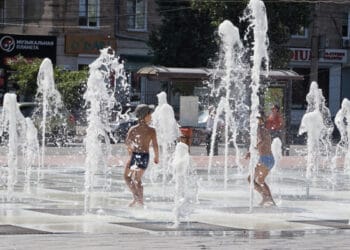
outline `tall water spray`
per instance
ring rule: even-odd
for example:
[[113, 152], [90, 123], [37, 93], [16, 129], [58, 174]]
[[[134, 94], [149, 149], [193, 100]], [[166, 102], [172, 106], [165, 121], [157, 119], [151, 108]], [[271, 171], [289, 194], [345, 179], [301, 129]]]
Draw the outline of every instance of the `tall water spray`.
[[42, 140], [41, 159], [40, 164], [38, 170], [38, 182], [40, 181], [41, 175], [40, 168], [44, 167], [45, 149], [45, 145], [47, 126], [53, 119], [62, 118], [62, 110], [64, 106], [62, 100], [61, 96], [56, 87], [54, 79], [54, 75], [53, 66], [51, 60], [46, 57], [42, 62], [40, 66], [39, 71], [37, 78], [37, 86], [38, 84], [37, 92], [35, 97], [35, 101], [39, 104], [35, 112], [34, 111], [35, 115], [41, 116], [41, 142]]
[[[251, 70], [251, 74], [252, 80], [250, 87], [251, 87], [251, 102], [250, 125], [250, 145], [249, 150], [251, 154], [249, 165], [250, 176], [254, 176], [255, 167], [258, 162], [258, 153], [256, 148], [257, 136], [257, 132], [258, 124], [257, 117], [259, 113], [259, 108], [260, 102], [258, 93], [261, 86], [260, 81], [261, 68], [264, 63], [267, 75], [269, 69], [268, 46], [268, 36], [267, 38], [268, 25], [266, 13], [266, 9], [263, 1], [259, 0], [250, 0], [250, 1], [247, 7], [247, 14], [246, 18], [249, 18], [250, 22], [250, 27], [253, 31], [254, 40], [253, 47], [253, 54], [252, 58], [253, 66]], [[253, 195], [254, 183], [253, 185], [254, 178], [251, 178], [250, 189], [250, 211], [252, 211], [253, 203]]]
[[189, 149], [187, 145], [181, 142], [179, 142], [176, 146], [173, 160], [171, 164], [174, 170], [175, 181], [174, 210], [173, 208], [174, 216], [174, 227], [178, 227], [181, 217], [185, 217], [187, 214], [186, 207], [189, 203], [187, 196], [188, 193], [193, 193], [193, 190], [189, 190], [190, 176], [189, 177], [190, 171], [190, 160]]
[[[237, 143], [237, 138], [238, 130], [243, 130], [244, 128], [243, 123], [245, 114], [247, 114], [248, 107], [245, 103], [246, 99], [246, 88], [245, 81], [248, 73], [247, 66], [242, 60], [245, 52], [240, 37], [238, 28], [233, 25], [230, 21], [226, 20], [219, 25], [219, 34], [221, 41], [219, 60], [216, 68], [212, 76], [212, 82], [210, 86], [212, 89], [212, 95], [216, 97], [220, 97], [220, 99], [214, 120], [213, 131], [211, 139], [211, 148], [208, 166], [208, 176], [210, 176], [212, 166], [213, 152], [214, 145], [217, 134], [217, 129], [220, 115], [221, 117], [224, 113], [225, 127], [224, 132], [225, 144], [224, 183], [224, 188], [227, 189], [227, 181], [228, 177], [227, 173], [228, 161], [228, 152], [229, 140], [232, 141], [235, 148], [236, 156], [236, 163], [241, 169], [241, 165], [239, 161], [240, 153]], [[229, 138], [229, 132], [230, 130], [233, 138]]]
[[308, 104], [306, 112], [302, 118], [299, 130], [299, 135], [307, 132], [307, 159], [306, 178], [309, 182], [311, 180], [311, 176], [312, 172], [317, 173], [320, 165], [320, 160], [322, 156], [325, 156], [325, 165], [328, 165], [330, 162], [331, 141], [331, 135], [333, 131], [333, 126], [329, 109], [325, 106], [325, 99], [322, 94], [322, 90], [318, 88], [318, 84], [316, 82], [312, 82], [310, 86], [310, 90], [306, 97], [306, 100]]
[[344, 170], [346, 173], [350, 173], [350, 149], [349, 145], [350, 141], [350, 103], [349, 99], [345, 98], [344, 98], [341, 105], [341, 108], [337, 113], [334, 120], [340, 134], [340, 140], [336, 147], [336, 153], [334, 158], [333, 159], [333, 169], [335, 170], [337, 162], [336, 161], [338, 156], [344, 156]]
[[26, 126], [25, 119], [19, 109], [17, 103], [17, 98], [16, 94], [6, 93], [4, 97], [3, 106], [2, 121], [2, 125], [0, 133], [3, 136], [4, 132], [8, 134], [8, 143], [7, 166], [7, 198], [11, 199], [14, 190], [14, 186], [17, 181], [18, 163], [18, 151], [20, 146], [24, 146], [21, 143], [24, 141], [25, 137]]
[[[161, 92], [157, 95], [158, 101], [158, 105], [152, 115], [152, 124], [156, 130], [157, 136], [157, 140], [160, 147], [160, 171], [162, 171], [162, 181], [164, 186], [168, 176], [173, 173], [173, 169], [171, 169], [171, 163], [170, 165], [174, 145], [176, 141], [180, 136], [180, 132], [178, 124], [175, 118], [174, 110], [173, 110], [172, 106], [168, 104], [167, 100], [167, 96], [165, 92]], [[155, 171], [155, 169], [152, 170]]]
[[25, 117], [26, 127], [26, 138], [23, 151], [24, 156], [25, 178], [25, 183], [24, 188], [28, 193], [30, 190], [30, 182], [31, 178], [32, 168], [35, 164], [39, 162], [40, 146], [39, 147], [38, 133], [37, 129], [34, 124], [32, 120], [28, 117], [26, 119]]
[[[104, 188], [107, 189], [107, 177], [108, 171], [106, 157], [110, 155], [111, 150], [109, 140], [109, 135], [111, 131], [110, 124], [110, 115], [112, 111], [117, 105], [115, 94], [115, 80], [125, 81], [125, 73], [122, 65], [115, 56], [114, 52], [109, 47], [100, 51], [100, 55], [94, 62], [89, 65], [89, 77], [87, 83], [87, 88], [84, 97], [87, 107], [87, 119], [88, 125], [86, 130], [85, 147], [86, 151], [85, 168], [85, 174], [84, 209], [86, 214], [90, 208], [91, 192], [95, 184], [94, 182], [94, 178], [98, 170], [102, 170], [104, 174], [105, 178]], [[104, 151], [102, 141], [102, 139], [105, 143], [106, 148]], [[122, 84], [126, 84], [124, 81]]]

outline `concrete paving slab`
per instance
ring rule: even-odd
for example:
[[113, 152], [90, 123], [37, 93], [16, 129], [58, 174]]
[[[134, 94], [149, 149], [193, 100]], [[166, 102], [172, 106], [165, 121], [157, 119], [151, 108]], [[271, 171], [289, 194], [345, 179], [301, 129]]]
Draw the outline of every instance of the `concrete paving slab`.
[[[12, 193], [8, 192], [6, 185], [0, 185], [0, 223], [3, 227], [3, 232], [17, 233], [6, 238], [0, 236], [0, 250], [5, 249], [142, 249], [231, 249], [237, 248], [248, 249], [330, 249], [347, 249], [350, 244], [349, 220], [350, 216], [350, 175], [340, 171], [331, 172], [326, 169], [322, 170], [308, 183], [305, 178], [305, 165], [301, 157], [294, 155], [283, 159], [283, 166], [273, 169], [267, 180], [278, 206], [269, 208], [257, 207], [261, 199], [255, 192], [253, 198], [253, 208], [250, 212], [250, 195], [247, 181], [248, 169], [239, 170], [235, 165], [229, 166], [227, 187], [224, 189], [224, 177], [223, 156], [215, 157], [216, 164], [209, 177], [207, 169], [208, 156], [201, 155], [200, 150], [196, 148], [192, 150], [198, 194], [188, 197], [188, 203], [180, 218], [180, 228], [171, 228], [175, 220], [174, 206], [175, 183], [169, 179], [164, 186], [160, 178], [155, 181], [150, 178], [151, 165], [144, 177], [145, 208], [129, 208], [128, 204], [132, 198], [123, 180], [123, 163], [125, 156], [115, 156], [109, 160], [111, 167], [107, 179], [101, 170], [95, 177], [95, 181], [89, 195], [88, 213], [85, 214], [84, 158], [82, 154], [73, 158], [76, 148], [71, 151], [51, 148], [48, 151], [53, 153], [54, 158], [46, 157], [47, 165], [42, 170], [42, 178], [38, 184], [35, 179], [39, 170], [35, 165], [32, 170], [30, 190], [25, 191], [25, 174], [22, 164], [18, 170], [18, 180]], [[185, 192], [192, 195], [197, 191], [190, 185]], [[7, 157], [0, 155], [0, 162]], [[0, 170], [6, 173], [6, 167]], [[15, 228], [24, 228], [28, 230], [20, 230]], [[49, 234], [41, 235], [41, 231]], [[123, 155], [121, 150], [117, 155]], [[25, 235], [31, 230], [31, 235]]]

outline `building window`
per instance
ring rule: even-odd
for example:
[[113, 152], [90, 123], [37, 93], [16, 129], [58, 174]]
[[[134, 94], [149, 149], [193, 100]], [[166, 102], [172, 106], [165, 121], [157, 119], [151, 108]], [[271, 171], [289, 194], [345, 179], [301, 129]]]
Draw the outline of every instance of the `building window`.
[[145, 0], [127, 0], [127, 11], [128, 21], [127, 26], [128, 24], [128, 30], [131, 30], [146, 31], [147, 27], [146, 19], [147, 1]]
[[80, 0], [79, 3], [79, 24], [80, 26], [93, 27], [98, 27], [99, 25], [99, 0]]
[[[292, 87], [292, 109], [299, 109], [304, 110], [307, 108], [306, 95], [308, 94], [310, 86], [310, 69], [308, 68], [293, 68], [293, 70], [304, 77], [304, 81], [297, 81], [293, 82]], [[318, 73], [318, 85], [322, 92], [327, 104], [329, 99], [329, 69], [327, 68], [319, 68]]]
[[342, 21], [342, 37], [345, 38], [350, 38], [349, 33], [349, 14], [350, 13], [346, 12], [344, 14], [343, 12]]
[[291, 35], [292, 38], [308, 38], [308, 29], [305, 27], [304, 26], [300, 26], [297, 32], [297, 33]]
[[5, 0], [0, 0], [0, 22], [2, 25], [5, 21]]

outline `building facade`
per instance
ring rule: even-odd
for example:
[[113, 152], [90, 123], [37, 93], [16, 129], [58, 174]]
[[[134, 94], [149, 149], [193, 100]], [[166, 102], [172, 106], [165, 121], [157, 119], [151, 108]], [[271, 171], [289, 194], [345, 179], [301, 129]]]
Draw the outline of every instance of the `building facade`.
[[350, 98], [350, 63], [349, 59], [350, 39], [350, 4], [320, 3], [309, 27], [302, 27], [299, 33], [292, 36], [289, 45], [292, 55], [291, 60], [289, 65], [291, 69], [304, 76], [304, 82], [294, 83], [292, 98], [292, 123], [299, 124], [300, 120], [306, 109], [306, 101], [305, 97], [309, 90], [310, 82], [310, 74], [312, 51], [312, 38], [318, 39], [318, 85], [322, 90], [325, 97], [332, 116], [334, 117], [339, 109], [343, 98]]
[[[26, 57], [48, 57], [57, 65], [69, 70], [75, 70], [85, 67], [98, 57], [99, 49], [109, 46], [115, 49], [117, 53], [125, 63], [126, 70], [130, 73], [130, 81], [135, 89], [141, 89], [135, 72], [142, 67], [150, 64], [151, 58], [147, 42], [150, 32], [155, 29], [161, 24], [161, 20], [157, 13], [155, 0], [34, 0], [30, 1], [20, 0], [0, 0], [0, 91], [4, 92], [6, 88], [6, 61], [17, 54], [21, 54]], [[311, 51], [312, 36], [317, 36], [319, 56], [318, 82], [323, 91], [333, 117], [339, 108], [343, 98], [350, 98], [350, 64], [349, 60], [350, 38], [350, 4], [320, 3], [315, 17], [309, 27], [301, 27], [300, 32], [292, 36], [288, 46], [292, 52], [289, 68], [304, 76], [304, 82], [293, 84], [292, 123], [298, 124], [305, 111], [306, 105], [305, 99], [310, 83]], [[316, 24], [318, 30], [316, 35], [313, 31]]]
[[69, 70], [76, 70], [85, 67], [98, 57], [100, 49], [111, 46], [125, 63], [126, 70], [130, 72], [130, 82], [137, 84], [132, 74], [140, 67], [150, 64], [150, 51], [147, 44], [149, 34], [160, 22], [156, 9], [155, 0], [35, 0], [31, 1], [17, 0], [0, 0], [0, 72], [7, 72], [6, 60], [19, 54], [29, 58], [34, 57], [48, 57], [57, 65]]

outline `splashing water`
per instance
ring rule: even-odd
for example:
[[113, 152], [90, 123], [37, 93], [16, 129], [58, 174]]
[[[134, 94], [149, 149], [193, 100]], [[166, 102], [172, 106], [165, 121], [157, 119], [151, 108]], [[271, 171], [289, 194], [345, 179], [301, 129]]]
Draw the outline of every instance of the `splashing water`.
[[[243, 125], [244, 117], [247, 112], [248, 108], [245, 104], [246, 98], [246, 89], [244, 80], [247, 78], [247, 66], [242, 60], [245, 51], [241, 41], [238, 28], [233, 25], [230, 21], [226, 20], [219, 25], [219, 35], [222, 43], [220, 51], [219, 60], [215, 69], [211, 77], [211, 82], [209, 85], [212, 90], [211, 96], [220, 97], [220, 101], [217, 108], [214, 120], [213, 131], [211, 139], [210, 155], [208, 166], [208, 178], [210, 178], [212, 163], [214, 145], [217, 134], [218, 122], [220, 121], [219, 117], [224, 115], [225, 124], [224, 135], [225, 141], [224, 188], [227, 188], [228, 147], [230, 139], [235, 147], [236, 157], [236, 163], [239, 168], [243, 169], [239, 161], [240, 153], [237, 142], [237, 138], [238, 130], [243, 130], [245, 126]], [[229, 139], [229, 129], [232, 135]]]
[[[110, 124], [110, 115], [113, 109], [116, 105], [115, 93], [111, 87], [111, 77], [113, 74], [113, 81], [116, 79], [124, 79], [125, 74], [123, 71], [123, 67], [119, 64], [118, 60], [110, 48], [106, 48], [100, 51], [100, 55], [94, 62], [89, 65], [89, 77], [87, 83], [87, 88], [84, 97], [87, 107], [87, 119], [88, 125], [86, 130], [85, 147], [86, 151], [85, 168], [85, 186], [84, 208], [86, 214], [90, 208], [91, 195], [94, 185], [94, 177], [99, 169], [102, 169], [105, 177], [104, 189], [107, 190], [107, 180], [108, 170], [106, 157], [105, 155], [109, 156], [111, 152], [109, 137], [111, 131]], [[105, 141], [106, 148], [105, 152], [103, 149], [102, 140]]]
[[344, 98], [341, 105], [341, 108], [337, 113], [334, 120], [340, 134], [340, 140], [336, 147], [336, 152], [332, 162], [333, 169], [335, 170], [337, 163], [336, 165], [336, 160], [339, 155], [344, 155], [344, 172], [349, 173], [350, 173], [350, 150], [349, 146], [350, 126], [350, 101], [346, 98]]
[[33, 167], [35, 163], [39, 161], [40, 156], [40, 148], [38, 138], [38, 132], [32, 120], [28, 117], [26, 119], [25, 117], [26, 127], [26, 138], [24, 146], [24, 156], [25, 178], [25, 184], [24, 188], [28, 193], [30, 190], [30, 184], [32, 165]]
[[[249, 28], [253, 30], [254, 40], [253, 53], [254, 53], [252, 58], [253, 64], [251, 71], [252, 76], [251, 91], [251, 102], [250, 125], [250, 145], [249, 150], [251, 154], [249, 165], [250, 176], [254, 176], [255, 167], [258, 162], [258, 153], [256, 147], [258, 122], [256, 117], [258, 116], [259, 108], [260, 103], [258, 93], [261, 85], [260, 82], [260, 76], [262, 64], [265, 64], [266, 74], [268, 74], [269, 64], [268, 51], [267, 53], [268, 45], [268, 36], [267, 38], [268, 24], [266, 14], [266, 9], [263, 1], [259, 0], [250, 0], [247, 9], [246, 17], [251, 23]], [[251, 178], [250, 187], [250, 211], [252, 211], [253, 203], [253, 194], [254, 186], [253, 182], [254, 178]]]
[[[158, 105], [152, 115], [152, 124], [156, 130], [157, 136], [157, 140], [160, 147], [160, 157], [159, 170], [162, 171], [163, 181], [163, 185], [165, 185], [166, 180], [169, 175], [173, 173], [172, 166], [168, 163], [172, 161], [171, 160], [173, 147], [176, 141], [180, 137], [180, 132], [178, 124], [175, 118], [174, 110], [173, 110], [172, 106], [167, 103], [167, 96], [165, 92], [161, 92], [157, 94], [158, 100]], [[154, 168], [153, 171], [157, 171]]]
[[174, 157], [172, 164], [174, 169], [175, 183], [174, 211], [175, 219], [173, 224], [177, 227], [180, 221], [179, 221], [182, 214], [181, 208], [185, 205], [186, 201], [185, 194], [190, 190], [187, 190], [188, 183], [188, 172], [190, 165], [190, 157], [188, 151], [188, 146], [180, 141], [176, 146]]
[[175, 188], [174, 199], [174, 207], [173, 211], [174, 215], [174, 223], [173, 227], [178, 227], [180, 222], [181, 217], [182, 218], [190, 217], [189, 216], [193, 209], [190, 204], [197, 202], [198, 194], [198, 179], [192, 168], [191, 160], [189, 152], [189, 147], [185, 143], [179, 142], [176, 146], [174, 154], [174, 158], [171, 164], [174, 171]]
[[329, 109], [325, 106], [325, 99], [322, 94], [322, 90], [318, 88], [317, 82], [312, 82], [310, 86], [310, 90], [306, 97], [308, 105], [306, 112], [302, 118], [299, 130], [299, 135], [307, 132], [307, 161], [306, 178], [309, 182], [314, 171], [317, 175], [320, 164], [320, 160], [322, 155], [326, 155], [325, 163], [330, 163], [331, 140], [331, 136], [333, 129], [333, 125], [332, 123]]
[[41, 132], [42, 136], [41, 138], [42, 142], [41, 159], [38, 170], [38, 183], [40, 182], [41, 174], [40, 169], [44, 167], [45, 151], [45, 145], [47, 126], [54, 119], [61, 118], [61, 112], [63, 108], [63, 104], [62, 99], [60, 94], [56, 88], [54, 78], [53, 66], [51, 60], [46, 57], [40, 65], [39, 72], [37, 78], [37, 86], [38, 84], [37, 92], [35, 97], [35, 101], [39, 104], [34, 112], [36, 116], [42, 115], [41, 122]]
[[279, 137], [273, 139], [271, 146], [272, 153], [275, 161], [275, 163], [273, 167], [275, 169], [277, 166], [278, 168], [279, 163], [282, 158], [282, 143]]
[[2, 119], [1, 136], [5, 131], [8, 135], [8, 143], [7, 166], [7, 200], [11, 199], [14, 190], [14, 186], [17, 181], [18, 163], [18, 150], [24, 140], [25, 136], [25, 132], [26, 128], [25, 119], [19, 109], [17, 103], [17, 98], [16, 94], [6, 93], [4, 97]]
[[[278, 138], [274, 138], [271, 145], [271, 149], [275, 164], [274, 162], [274, 164], [272, 174], [272, 179], [275, 179], [275, 174], [279, 169], [279, 165], [282, 158], [282, 143], [280, 139], [280, 138], [276, 137]], [[279, 189], [278, 195], [280, 201], [281, 199], [281, 191]]]

